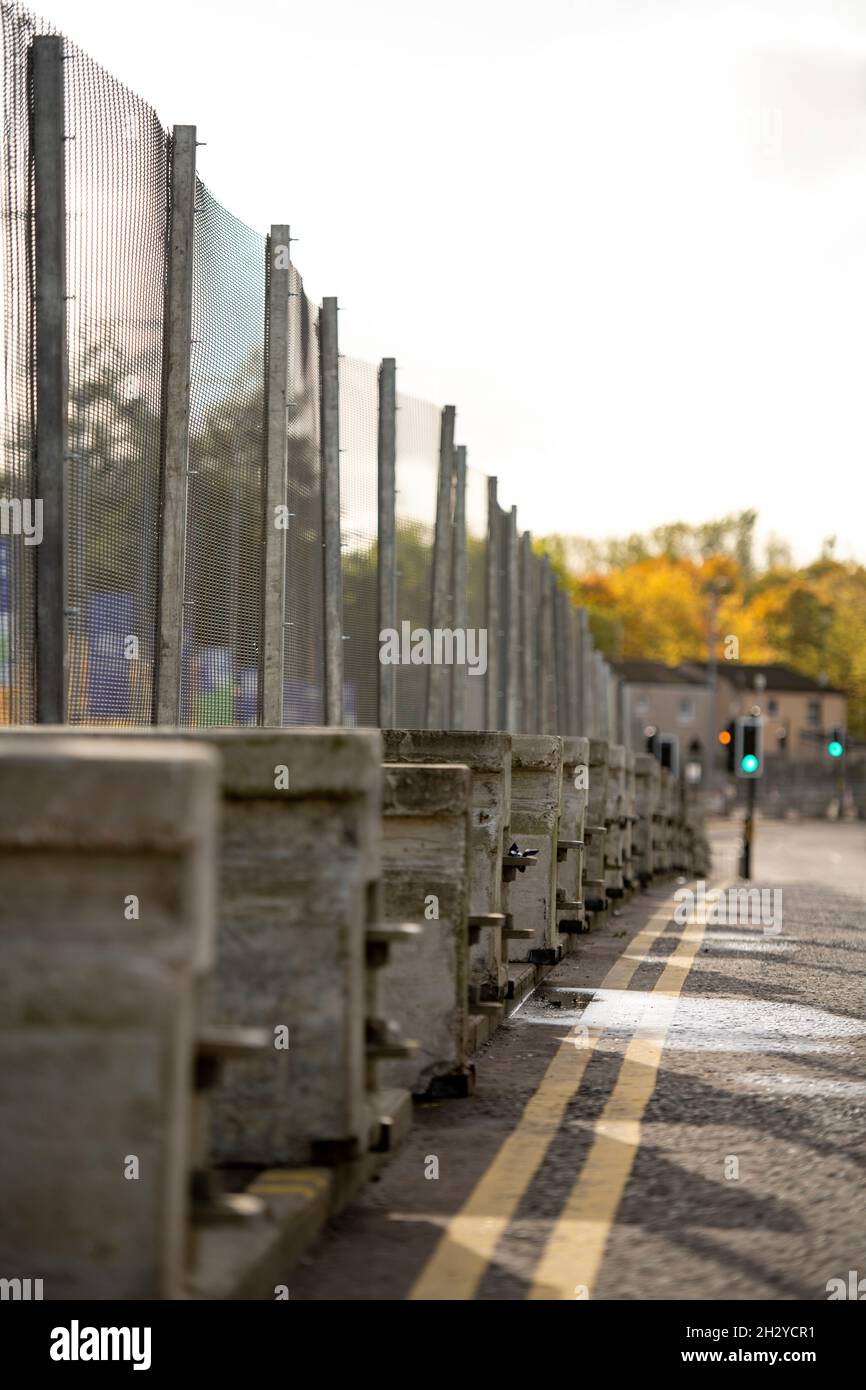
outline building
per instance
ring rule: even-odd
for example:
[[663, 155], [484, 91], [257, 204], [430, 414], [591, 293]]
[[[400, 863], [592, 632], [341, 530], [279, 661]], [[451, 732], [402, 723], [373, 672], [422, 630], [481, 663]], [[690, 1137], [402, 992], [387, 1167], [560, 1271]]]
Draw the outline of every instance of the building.
[[704, 764], [707, 745], [712, 740], [716, 763], [724, 767], [724, 755], [717, 741], [719, 732], [736, 716], [758, 711], [764, 718], [765, 754], [798, 762], [824, 759], [830, 730], [847, 727], [847, 697], [843, 691], [780, 664], [754, 665], [720, 660], [717, 667], [716, 688], [711, 717], [706, 663], [694, 662], [672, 667], [653, 661], [620, 661], [614, 666], [624, 688], [623, 702], [634, 726], [657, 728], [659, 733], [679, 735], [681, 760], [684, 765], [692, 764], [692, 777], [697, 777], [696, 763]]

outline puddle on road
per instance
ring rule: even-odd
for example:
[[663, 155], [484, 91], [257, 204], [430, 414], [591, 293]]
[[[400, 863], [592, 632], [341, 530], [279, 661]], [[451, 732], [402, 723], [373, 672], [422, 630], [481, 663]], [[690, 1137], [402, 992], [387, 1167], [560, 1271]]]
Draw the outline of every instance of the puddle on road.
[[688, 1051], [819, 1053], [847, 1051], [846, 1042], [866, 1035], [866, 1021], [847, 1018], [807, 1006], [764, 1000], [722, 999], [698, 996], [676, 998], [652, 992], [585, 990], [589, 1001], [584, 1011], [574, 1016], [597, 1037], [602, 1031], [613, 1037], [657, 1037], [666, 1030], [665, 1047]]

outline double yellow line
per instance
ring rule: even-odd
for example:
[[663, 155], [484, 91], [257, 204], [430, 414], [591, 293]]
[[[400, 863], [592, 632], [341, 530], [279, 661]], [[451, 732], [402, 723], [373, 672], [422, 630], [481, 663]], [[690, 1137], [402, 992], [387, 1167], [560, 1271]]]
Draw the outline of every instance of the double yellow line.
[[[500, 1149], [459, 1212], [451, 1220], [407, 1297], [413, 1300], [472, 1300], [501, 1239], [558, 1131], [567, 1106], [580, 1087], [600, 1034], [585, 1039], [579, 1026], [561, 1044], [516, 1127]], [[641, 1120], [654, 1089], [670, 1016], [652, 1037], [635, 1037], [627, 1047], [615, 1087], [594, 1127], [594, 1138], [588, 1155], [545, 1246], [528, 1296], [532, 1299], [569, 1299], [588, 1297], [598, 1273], [608, 1236], [639, 1145]], [[637, 967], [673, 918], [674, 898], [656, 911], [607, 973], [600, 990], [627, 990]], [[652, 993], [674, 999], [679, 995], [706, 931], [703, 923], [694, 932], [683, 932]]]

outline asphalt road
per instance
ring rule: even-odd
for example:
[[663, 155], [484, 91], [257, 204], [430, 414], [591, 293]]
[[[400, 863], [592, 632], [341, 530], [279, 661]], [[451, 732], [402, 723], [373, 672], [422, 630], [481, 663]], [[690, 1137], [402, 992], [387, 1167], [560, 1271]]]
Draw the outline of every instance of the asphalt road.
[[[696, 903], [686, 922], [672, 920], [674, 883], [642, 895], [579, 946], [479, 1055], [477, 1091], [471, 1099], [419, 1105], [412, 1136], [382, 1175], [287, 1278], [292, 1300], [473, 1299], [827, 1299], [829, 1280], [866, 1276], [866, 825], [763, 821], [756, 845], [756, 885], [767, 890], [762, 903], [730, 905], [727, 921]], [[713, 826], [718, 869], [728, 879], [736, 864], [731, 825]]]

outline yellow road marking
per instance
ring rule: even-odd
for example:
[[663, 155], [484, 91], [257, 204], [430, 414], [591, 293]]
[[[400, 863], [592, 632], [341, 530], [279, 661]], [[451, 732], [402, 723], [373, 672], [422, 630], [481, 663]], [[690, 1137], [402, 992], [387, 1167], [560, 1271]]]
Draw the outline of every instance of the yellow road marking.
[[[594, 1127], [595, 1133], [591, 1149], [547, 1242], [528, 1297], [534, 1300], [572, 1300], [589, 1296], [598, 1274], [610, 1232], [640, 1144], [641, 1122], [656, 1085], [659, 1064], [672, 1017], [672, 1010], [653, 1037], [636, 1037], [628, 1044], [613, 1092]], [[677, 999], [707, 930], [704, 922], [697, 931], [684, 933], [651, 994]]]
[[[460, 1211], [452, 1218], [408, 1295], [409, 1300], [465, 1300], [472, 1299], [495, 1249], [556, 1134], [567, 1106], [579, 1087], [598, 1038], [591, 1035], [577, 1051], [574, 1043], [583, 1039], [572, 1031], [560, 1046], [516, 1126], [485, 1171]], [[674, 899], [668, 899], [628, 945], [628, 957], [621, 955], [613, 964], [599, 988], [609, 990], [626, 990], [641, 960], [672, 919]]]

